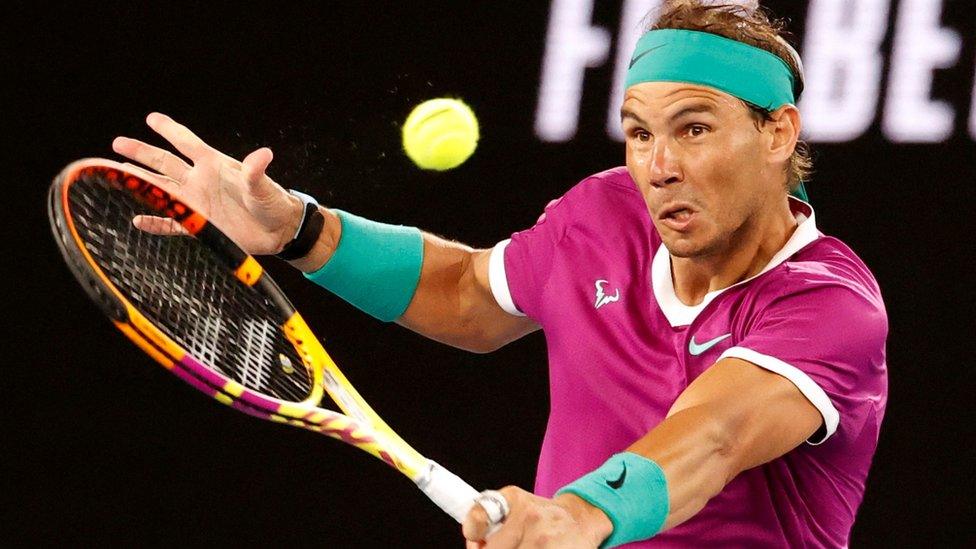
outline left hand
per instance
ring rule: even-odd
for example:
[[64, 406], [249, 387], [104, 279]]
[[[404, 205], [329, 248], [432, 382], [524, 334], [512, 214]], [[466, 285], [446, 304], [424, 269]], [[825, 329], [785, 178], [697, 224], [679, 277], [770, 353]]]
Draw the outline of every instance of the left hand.
[[[299, 200], [265, 174], [273, 156], [269, 148], [260, 148], [239, 161], [211, 147], [186, 127], [161, 113], [150, 113], [145, 122], [178, 151], [186, 156], [189, 162], [169, 151], [134, 139], [120, 136], [113, 141], [113, 150], [125, 157], [148, 167], [157, 173], [142, 170], [138, 173], [168, 193], [174, 194], [215, 225], [245, 251], [255, 255], [269, 255], [279, 253], [292, 238], [302, 219], [304, 208]], [[156, 234], [183, 234], [170, 220], [154, 216], [137, 216], [133, 221], [138, 228]]]
[[542, 498], [513, 486], [499, 489], [509, 503], [509, 514], [500, 528], [485, 542], [484, 537], [488, 529], [488, 516], [481, 506], [475, 505], [464, 520], [462, 527], [467, 549], [503, 549], [528, 547], [535, 548], [562, 548], [595, 549], [612, 531], [612, 524], [609, 519], [601, 510], [570, 494], [562, 494], [553, 499]]

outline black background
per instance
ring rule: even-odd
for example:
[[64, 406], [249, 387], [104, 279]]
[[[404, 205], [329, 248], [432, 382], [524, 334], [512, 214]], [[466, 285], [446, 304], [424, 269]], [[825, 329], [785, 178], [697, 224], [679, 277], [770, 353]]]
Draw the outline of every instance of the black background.
[[[623, 162], [623, 146], [606, 138], [603, 127], [611, 66], [589, 70], [579, 136], [567, 144], [540, 144], [532, 130], [549, 4], [542, 2], [322, 2], [317, 4], [136, 7], [126, 4], [32, 13], [22, 6], [10, 8], [3, 42], [6, 193], [5, 321], [2, 384], [4, 408], [2, 540], [54, 541], [87, 545], [132, 541], [156, 545], [186, 543], [352, 546], [461, 546], [457, 526], [402, 477], [360, 451], [310, 433], [254, 420], [204, 398], [158, 367], [113, 329], [70, 277], [49, 234], [43, 201], [49, 180], [65, 163], [84, 156], [112, 156], [110, 140], [121, 134], [162, 144], [142, 122], [152, 109], [172, 115], [217, 148], [239, 158], [261, 145], [275, 150], [270, 175], [284, 185], [310, 191], [326, 203], [375, 219], [413, 225], [477, 246], [486, 247], [533, 223], [545, 204], [586, 175]], [[972, 311], [970, 222], [975, 178], [973, 142], [964, 129], [972, 88], [974, 47], [973, 2], [949, 0], [942, 20], [965, 37], [959, 66], [938, 72], [934, 94], [957, 105], [958, 127], [950, 143], [894, 146], [882, 138], [877, 125], [853, 143], [817, 146], [817, 175], [809, 187], [821, 230], [844, 239], [876, 273], [888, 305], [890, 400], [876, 458], [852, 541], [853, 546], [966, 545], [973, 541]], [[360, 391], [405, 439], [479, 488], [516, 484], [530, 489], [548, 408], [544, 343], [538, 333], [490, 355], [473, 355], [445, 347], [365, 316], [275, 262], [265, 261]], [[480, 116], [483, 138], [475, 156], [458, 170], [436, 175], [415, 170], [400, 152], [399, 124], [420, 100], [443, 95], [463, 97]], [[802, 35], [806, 2], [767, 2]], [[594, 23], [616, 30], [620, 2], [598, 2]]]

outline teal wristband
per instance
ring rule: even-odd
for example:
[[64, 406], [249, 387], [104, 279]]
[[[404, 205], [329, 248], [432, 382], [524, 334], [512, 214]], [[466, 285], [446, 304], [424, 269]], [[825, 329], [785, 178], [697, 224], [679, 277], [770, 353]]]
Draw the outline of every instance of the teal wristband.
[[321, 268], [305, 275], [309, 280], [327, 289], [361, 310], [385, 322], [393, 321], [403, 314], [413, 297], [420, 279], [423, 256], [423, 240], [420, 230], [416, 228], [374, 222], [340, 210], [333, 210], [340, 218], [342, 225], [340, 240], [332, 256]]
[[613, 524], [612, 534], [601, 544], [601, 548], [615, 547], [627, 543], [650, 538], [661, 531], [669, 512], [669, 499], [666, 480], [662, 469], [654, 461], [630, 452], [622, 452], [614, 455], [599, 468], [559, 490], [556, 494], [571, 493], [604, 511]]

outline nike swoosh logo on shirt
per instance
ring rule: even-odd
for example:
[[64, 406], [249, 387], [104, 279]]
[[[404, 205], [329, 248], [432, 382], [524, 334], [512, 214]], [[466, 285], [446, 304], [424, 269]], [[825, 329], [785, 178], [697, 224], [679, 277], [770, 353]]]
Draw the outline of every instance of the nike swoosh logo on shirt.
[[619, 489], [623, 485], [626, 475], [627, 470], [626, 467], [626, 462], [623, 465], [623, 470], [621, 474], [618, 479], [614, 480], [607, 480], [606, 482], [608, 486], [614, 489]]
[[694, 335], [689, 342], [689, 353], [694, 356], [698, 356], [725, 339], [731, 336], [731, 333], [722, 335], [701, 344], [695, 342]]

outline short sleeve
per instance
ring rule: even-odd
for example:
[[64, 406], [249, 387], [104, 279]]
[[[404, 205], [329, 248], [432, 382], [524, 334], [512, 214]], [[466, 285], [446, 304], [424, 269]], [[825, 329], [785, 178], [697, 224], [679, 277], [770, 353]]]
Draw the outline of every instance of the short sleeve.
[[737, 344], [723, 353], [720, 358], [732, 357], [744, 360], [788, 378], [823, 415], [823, 426], [808, 442], [819, 445], [840, 430], [853, 437], [874, 417], [878, 407], [884, 407], [887, 392], [885, 348], [888, 327], [885, 309], [877, 288], [851, 281], [823, 280], [798, 276], [805, 279], [763, 307], [756, 315]]
[[568, 219], [566, 199], [560, 198], [550, 202], [535, 224], [529, 229], [514, 233], [510, 239], [498, 243], [492, 251], [489, 263], [489, 281], [492, 292], [499, 306], [511, 314], [531, 318], [539, 322], [541, 296], [547, 284], [559, 243], [565, 234]]

